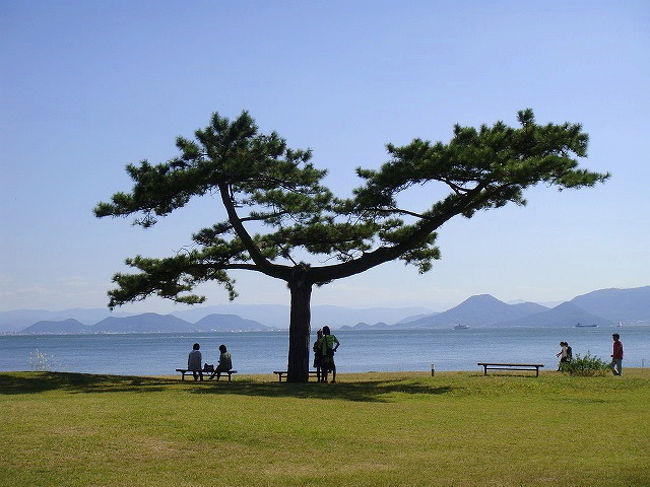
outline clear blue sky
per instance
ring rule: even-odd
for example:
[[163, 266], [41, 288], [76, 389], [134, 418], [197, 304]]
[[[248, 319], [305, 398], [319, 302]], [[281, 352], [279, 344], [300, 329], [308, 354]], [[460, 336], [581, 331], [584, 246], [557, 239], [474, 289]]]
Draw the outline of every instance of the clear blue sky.
[[[423, 306], [440, 310], [477, 293], [489, 293], [503, 300], [561, 301], [598, 288], [650, 285], [650, 165], [648, 159], [650, 96], [650, 3], [646, 1], [347, 1], [43, 1], [1, 0], [0, 5], [0, 309], [104, 307], [113, 272], [126, 270], [122, 259], [132, 255], [167, 256], [190, 242], [190, 233], [223, 217], [214, 201], [199, 201], [147, 231], [131, 226], [130, 220], [96, 219], [91, 212], [96, 203], [131, 187], [123, 166], [146, 158], [158, 163], [175, 155], [174, 138], [205, 126], [214, 110], [231, 118], [248, 109], [264, 131], [277, 130], [293, 148], [313, 148], [315, 164], [329, 169], [328, 184], [342, 196], [357, 184], [354, 167], [375, 167], [386, 160], [385, 143], [405, 144], [415, 137], [447, 141], [454, 123], [473, 125], [501, 120], [514, 125], [517, 110], [533, 107], [539, 122], [581, 122], [591, 138], [586, 168], [613, 173], [610, 181], [593, 189], [561, 192], [540, 186], [528, 193], [528, 207], [509, 207], [450, 222], [438, 234], [443, 258], [424, 276], [396, 262], [315, 290], [312, 303], [352, 306]], [[238, 273], [240, 303], [288, 303], [289, 295], [281, 281]], [[125, 310], [163, 312], [181, 308], [155, 299]], [[208, 305], [227, 302], [226, 293], [218, 286], [207, 286]], [[417, 204], [426, 195], [412, 197]]]

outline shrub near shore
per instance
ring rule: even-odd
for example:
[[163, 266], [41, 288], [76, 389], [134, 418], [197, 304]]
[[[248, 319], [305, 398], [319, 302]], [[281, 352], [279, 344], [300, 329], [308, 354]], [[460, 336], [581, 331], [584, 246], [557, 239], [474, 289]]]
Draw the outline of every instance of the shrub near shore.
[[650, 372], [626, 368], [624, 377], [573, 377], [547, 371], [537, 378], [522, 374], [440, 373], [434, 376], [416, 373], [341, 374], [339, 384], [279, 384], [272, 376], [242, 376], [229, 383], [181, 381], [175, 377], [129, 377], [39, 372], [23, 373], [0, 373], [0, 408], [5, 416], [0, 424], [0, 486], [194, 486], [200, 485], [305, 486], [412, 486], [416, 485], [463, 486], [557, 486], [569, 482], [575, 486], [650, 486], [650, 414]]
[[610, 368], [608, 363], [598, 357], [594, 356], [588, 352], [583, 356], [578, 354], [569, 362], [562, 362], [560, 365], [560, 370], [565, 373], [575, 376], [583, 376], [587, 377], [596, 376], [603, 376], [610, 373]]

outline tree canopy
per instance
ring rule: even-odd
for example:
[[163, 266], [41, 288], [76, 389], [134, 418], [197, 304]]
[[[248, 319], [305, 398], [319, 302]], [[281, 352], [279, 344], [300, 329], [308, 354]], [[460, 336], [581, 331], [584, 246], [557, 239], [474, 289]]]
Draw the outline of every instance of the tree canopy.
[[[196, 197], [205, 196], [219, 199], [224, 211], [219, 221], [194, 233], [192, 249], [163, 259], [136, 256], [125, 261], [139, 273], [114, 275], [117, 287], [109, 292], [111, 308], [154, 295], [192, 305], [206, 300], [192, 291], [198, 284], [213, 280], [223, 285], [232, 300], [237, 295], [231, 270], [255, 271], [287, 282], [291, 293], [289, 381], [307, 381], [309, 353], [310, 301], [312, 287], [357, 274], [389, 261], [401, 260], [426, 273], [440, 254], [435, 244], [437, 228], [456, 215], [471, 218], [477, 211], [503, 207], [509, 203], [525, 205], [524, 190], [541, 182], [560, 189], [590, 187], [610, 176], [578, 168], [578, 159], [587, 155], [588, 136], [577, 123], [537, 125], [531, 109], [518, 112], [519, 127], [510, 127], [501, 122], [479, 128], [456, 126], [448, 144], [417, 139], [404, 146], [386, 145], [389, 160], [377, 169], [356, 169], [361, 184], [347, 197], [337, 197], [321, 182], [327, 173], [311, 164], [312, 151], [288, 148], [286, 141], [276, 133], [262, 134], [247, 111], [231, 121], [215, 113], [206, 129], [196, 130], [194, 139], [177, 137], [178, 155], [169, 161], [153, 165], [146, 160], [126, 166], [134, 184], [130, 193], [116, 192], [110, 201], [97, 204], [95, 216], [135, 216], [134, 224], [148, 227]], [[413, 186], [430, 186], [434, 183], [448, 189], [440, 199], [432, 189], [430, 205], [424, 208], [401, 208], [398, 196]]]

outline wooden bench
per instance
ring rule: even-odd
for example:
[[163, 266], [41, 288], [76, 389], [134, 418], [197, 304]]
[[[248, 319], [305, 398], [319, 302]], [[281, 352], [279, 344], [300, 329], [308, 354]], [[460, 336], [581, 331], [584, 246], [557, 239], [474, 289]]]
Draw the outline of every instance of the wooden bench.
[[[176, 371], [181, 373], [182, 375], [182, 380], [184, 380], [185, 376], [185, 374], [190, 374], [191, 376], [193, 372], [200, 372], [204, 375], [208, 375], [212, 376], [217, 374], [217, 372], [211, 371], [207, 371], [203, 370], [199, 371], [195, 371], [187, 369], [183, 369], [177, 368]], [[232, 374], [236, 374], [238, 370], [230, 370], [228, 371], [224, 371], [218, 372], [223, 375], [228, 375], [228, 380], [230, 383]]]
[[[273, 373], [278, 375], [278, 378], [279, 382], [282, 382], [282, 377], [287, 375], [289, 371], [273, 371]], [[313, 370], [308, 371], [309, 376], [317, 377], [318, 375], [317, 371]]]
[[484, 368], [484, 375], [488, 375], [487, 374], [488, 369], [497, 370], [525, 370], [536, 371], [536, 376], [539, 376], [539, 368], [544, 367], [544, 364], [536, 364], [514, 363], [487, 363], [482, 362], [476, 364]]

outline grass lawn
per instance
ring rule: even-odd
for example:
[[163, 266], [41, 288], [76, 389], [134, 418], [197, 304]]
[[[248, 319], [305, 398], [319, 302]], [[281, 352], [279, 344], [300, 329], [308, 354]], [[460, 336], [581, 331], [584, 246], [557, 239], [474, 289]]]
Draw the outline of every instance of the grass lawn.
[[45, 372], [0, 373], [0, 486], [130, 486], [183, 487], [212, 486], [574, 486], [650, 487], [650, 370], [626, 369], [624, 377], [567, 377], [554, 372], [541, 373], [539, 379], [527, 372], [483, 376], [481, 372], [437, 373], [435, 377], [421, 373], [378, 373], [339, 375], [339, 384], [279, 384], [273, 376], [238, 376], [231, 382], [181, 382], [178, 377], [125, 377]]

